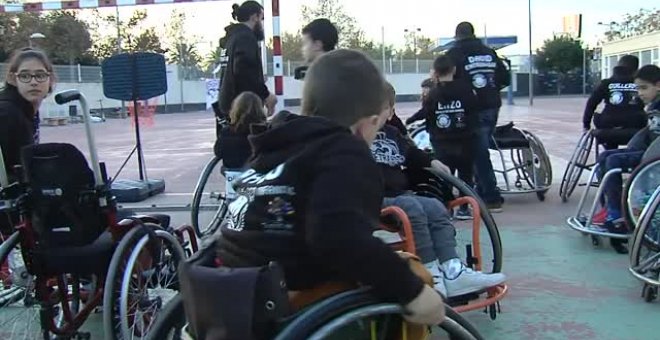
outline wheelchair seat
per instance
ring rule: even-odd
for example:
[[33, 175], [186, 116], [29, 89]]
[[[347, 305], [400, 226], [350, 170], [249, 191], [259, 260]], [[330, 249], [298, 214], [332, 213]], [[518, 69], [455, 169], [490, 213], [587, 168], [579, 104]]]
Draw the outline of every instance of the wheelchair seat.
[[639, 130], [635, 128], [615, 128], [613, 129], [595, 129], [591, 131], [592, 136], [596, 138], [597, 142], [600, 144], [609, 144], [626, 145]]
[[151, 214], [147, 215], [137, 215], [131, 216], [131, 217], [139, 220], [146, 223], [151, 223], [159, 225], [160, 227], [164, 229], [168, 229], [170, 225], [171, 219], [172, 218], [168, 215], [164, 214]]
[[84, 275], [89, 274], [101, 274], [106, 272], [114, 252], [115, 243], [110, 232], [104, 232], [92, 243], [87, 245], [76, 247], [52, 247], [35, 250], [35, 264], [38, 271], [53, 274], [67, 273]]
[[[495, 140], [497, 148], [502, 149], [510, 149], [527, 148], [531, 145], [520, 129], [514, 128], [514, 123], [510, 121], [510, 123], [496, 127], [493, 136]], [[495, 144], [490, 147], [494, 148]]]

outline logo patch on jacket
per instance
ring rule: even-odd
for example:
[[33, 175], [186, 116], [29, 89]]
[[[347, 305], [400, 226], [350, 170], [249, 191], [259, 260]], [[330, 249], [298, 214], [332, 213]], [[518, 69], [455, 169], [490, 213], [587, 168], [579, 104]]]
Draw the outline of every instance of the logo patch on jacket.
[[377, 163], [381, 164], [385, 164], [389, 166], [401, 166], [405, 161], [405, 156], [401, 154], [400, 150], [395, 140], [391, 139], [387, 137], [386, 133], [381, 131], [377, 133], [376, 139], [375, 139], [370, 148], [373, 156]]

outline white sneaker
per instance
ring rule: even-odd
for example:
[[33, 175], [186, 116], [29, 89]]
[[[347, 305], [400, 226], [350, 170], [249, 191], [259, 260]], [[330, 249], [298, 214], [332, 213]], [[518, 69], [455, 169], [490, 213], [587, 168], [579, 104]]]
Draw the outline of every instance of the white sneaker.
[[439, 293], [445, 298], [447, 297], [447, 290], [444, 283], [444, 275], [438, 267], [437, 261], [435, 261], [424, 265], [433, 277], [434, 289]]
[[503, 273], [498, 273], [486, 274], [481, 272], [475, 271], [465, 266], [458, 276], [454, 279], [447, 279], [445, 276], [444, 285], [447, 291], [447, 297], [453, 297], [481, 291], [494, 286], [501, 284], [507, 280]]

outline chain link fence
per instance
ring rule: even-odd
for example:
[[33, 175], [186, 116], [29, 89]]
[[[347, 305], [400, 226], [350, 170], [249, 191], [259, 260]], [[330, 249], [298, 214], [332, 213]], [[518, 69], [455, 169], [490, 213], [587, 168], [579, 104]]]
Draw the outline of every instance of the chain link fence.
[[[65, 65], [55, 65], [54, 68], [58, 83], [102, 83], [101, 66]], [[374, 60], [374, 64], [382, 71], [387, 74], [416, 73], [428, 73], [432, 66], [433, 60], [398, 60], [388, 59], [384, 64], [382, 60]], [[198, 80], [215, 77], [211, 71], [206, 71], [202, 70], [197, 67], [187, 67], [182, 68], [183, 80]], [[306, 65], [301, 61], [284, 60], [283, 65], [283, 74], [286, 76], [293, 76], [296, 68]], [[273, 63], [269, 62], [265, 70], [268, 76], [273, 76]], [[7, 63], [0, 63], [0, 75], [4, 76], [6, 73]]]

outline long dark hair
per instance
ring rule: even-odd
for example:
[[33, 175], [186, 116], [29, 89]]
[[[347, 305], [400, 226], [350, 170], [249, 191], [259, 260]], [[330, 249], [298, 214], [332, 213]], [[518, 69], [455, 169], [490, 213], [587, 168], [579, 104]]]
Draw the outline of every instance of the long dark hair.
[[229, 115], [231, 129], [239, 133], [250, 134], [250, 125], [255, 124], [260, 124], [265, 122], [266, 118], [263, 107], [264, 105], [260, 97], [252, 92], [244, 92], [234, 99]]
[[232, 9], [232, 18], [240, 22], [245, 22], [249, 20], [252, 15], [260, 13], [264, 10], [262, 6], [258, 2], [250, 0], [245, 2], [239, 6], [238, 4], [233, 4]]
[[[56, 79], [53, 65], [47, 56], [44, 52], [36, 49], [30, 48], [22, 48], [14, 51], [8, 63], [8, 67], [5, 76], [5, 82], [4, 86], [6, 87], [9, 83], [12, 78], [18, 70], [21, 64], [27, 60], [31, 59], [35, 59], [41, 62], [46, 70], [50, 75], [51, 82], [55, 83]], [[49, 93], [52, 92], [52, 85], [49, 89]]]

